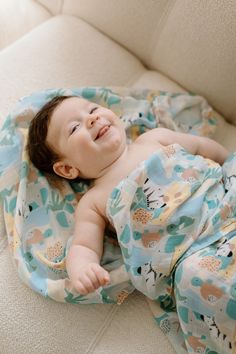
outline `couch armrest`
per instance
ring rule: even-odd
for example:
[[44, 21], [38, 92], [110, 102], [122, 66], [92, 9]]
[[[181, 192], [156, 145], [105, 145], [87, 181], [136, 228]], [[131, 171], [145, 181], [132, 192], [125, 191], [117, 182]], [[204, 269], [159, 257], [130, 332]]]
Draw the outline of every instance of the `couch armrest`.
[[46, 20], [51, 17], [50, 11], [45, 7], [40, 4], [36, 1], [32, 0], [10, 0], [6, 1], [4, 0], [0, 0], [0, 50], [13, 42], [38, 25]]

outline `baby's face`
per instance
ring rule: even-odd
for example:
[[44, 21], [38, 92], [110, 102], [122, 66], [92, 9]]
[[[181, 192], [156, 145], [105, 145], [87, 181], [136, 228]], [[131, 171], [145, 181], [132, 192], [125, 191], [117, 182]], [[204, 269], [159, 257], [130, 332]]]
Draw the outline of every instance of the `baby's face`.
[[51, 117], [47, 137], [47, 141], [54, 150], [61, 156], [61, 160], [54, 164], [54, 171], [63, 177], [68, 178], [75, 178], [78, 176], [85, 178], [98, 178], [102, 173], [102, 171], [112, 164], [122, 153], [126, 146], [126, 136], [123, 124], [117, 116], [110, 110], [99, 105], [78, 97], [73, 97], [65, 100], [55, 109]]

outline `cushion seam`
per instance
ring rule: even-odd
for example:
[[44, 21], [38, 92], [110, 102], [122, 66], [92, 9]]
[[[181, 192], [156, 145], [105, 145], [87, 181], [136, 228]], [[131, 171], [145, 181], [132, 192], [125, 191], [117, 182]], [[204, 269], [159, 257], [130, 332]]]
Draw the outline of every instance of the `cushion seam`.
[[153, 35], [150, 41], [150, 45], [148, 51], [148, 52], [150, 56], [150, 65], [147, 67], [150, 69], [154, 68], [153, 67], [153, 53], [155, 53], [160, 39], [161, 34], [165, 28], [166, 22], [168, 18], [176, 3], [176, 0], [168, 0], [168, 1], [162, 14], [159, 22], [157, 26], [155, 32], [154, 30]]
[[104, 333], [110, 324], [112, 320], [119, 308], [119, 306], [117, 305], [113, 305], [111, 310], [110, 310], [103, 323], [103, 324], [98, 331], [86, 350], [86, 354], [90, 354], [94, 353], [94, 349], [98, 346], [97, 345], [100, 341]]

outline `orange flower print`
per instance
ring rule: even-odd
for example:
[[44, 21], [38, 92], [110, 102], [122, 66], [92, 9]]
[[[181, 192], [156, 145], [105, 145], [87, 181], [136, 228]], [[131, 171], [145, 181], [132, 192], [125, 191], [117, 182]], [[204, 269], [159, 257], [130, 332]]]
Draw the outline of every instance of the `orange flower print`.
[[199, 266], [202, 268], [206, 269], [211, 272], [213, 272], [218, 271], [221, 266], [221, 261], [212, 256], [205, 256], [207, 257], [203, 257], [199, 263]]
[[142, 208], [137, 209], [134, 213], [133, 218], [134, 220], [143, 224], [147, 224], [152, 218], [152, 214], [144, 209]]

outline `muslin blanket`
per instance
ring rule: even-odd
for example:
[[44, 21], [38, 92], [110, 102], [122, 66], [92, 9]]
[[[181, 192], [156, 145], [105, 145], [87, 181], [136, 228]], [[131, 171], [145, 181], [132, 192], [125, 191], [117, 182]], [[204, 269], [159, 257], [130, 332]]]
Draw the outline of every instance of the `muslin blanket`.
[[[204, 98], [188, 93], [177, 94], [147, 90], [119, 88], [83, 87], [72, 89], [53, 89], [37, 92], [21, 99], [6, 119], [0, 132], [0, 210], [3, 214], [10, 249], [20, 277], [30, 288], [44, 296], [57, 301], [77, 304], [98, 303], [121, 303], [136, 288], [145, 293], [151, 299], [157, 321], [165, 332], [172, 333], [174, 329], [167, 330], [172, 322], [166, 314], [166, 306], [158, 305], [156, 297], [165, 296], [167, 289], [172, 296], [173, 281], [172, 275], [176, 269], [182, 269], [188, 250], [196, 254], [202, 245], [207, 246], [204, 235], [215, 232], [215, 228], [205, 223], [204, 213], [199, 211], [199, 217], [196, 221], [190, 212], [182, 217], [173, 217], [168, 229], [172, 238], [167, 237], [168, 256], [154, 272], [146, 268], [154, 262], [145, 255], [152, 254], [163, 235], [160, 224], [164, 214], [167, 220], [171, 215], [170, 199], [174, 197], [174, 203], [178, 203], [198, 186], [197, 180], [201, 172], [193, 168], [186, 172], [181, 165], [176, 167], [175, 177], [186, 179], [185, 187], [180, 191], [173, 184], [168, 194], [162, 183], [158, 181], [159, 189], [152, 193], [153, 184], [150, 180], [146, 182], [150, 194], [148, 208], [156, 211], [149, 214], [143, 205], [140, 211], [136, 212], [136, 222], [144, 226], [140, 220], [148, 222], [154, 212], [158, 223], [150, 228], [144, 227], [132, 235], [135, 241], [142, 245], [140, 249], [134, 245], [132, 252], [132, 259], [136, 259], [135, 255], [141, 252], [140, 263], [135, 264], [136, 273], [133, 272], [133, 265], [127, 262], [129, 252], [122, 244], [127, 241], [127, 232], [126, 219], [123, 220], [123, 233], [117, 230], [118, 237], [107, 229], [104, 238], [104, 252], [101, 264], [111, 273], [111, 284], [83, 297], [74, 290], [68, 278], [65, 266], [65, 258], [73, 233], [74, 221], [73, 214], [78, 201], [90, 186], [84, 182], [71, 183], [54, 179], [39, 171], [30, 162], [24, 148], [27, 142], [28, 126], [31, 119], [44, 104], [56, 95], [77, 95], [112, 109], [124, 121], [128, 143], [147, 130], [160, 126], [189, 133], [210, 136], [215, 130], [216, 122], [212, 116], [212, 110]], [[206, 198], [200, 195], [196, 202], [199, 210], [201, 206], [212, 213], [219, 203], [221, 195], [211, 195], [211, 186]], [[119, 199], [124, 197], [113, 191], [110, 213], [119, 211]], [[227, 231], [210, 235], [211, 243], [225, 234], [227, 238], [230, 226], [224, 225]], [[218, 166], [214, 166], [208, 161], [210, 170], [215, 178], [220, 171]], [[197, 229], [202, 237], [193, 232], [188, 238], [185, 234], [186, 230], [194, 229], [193, 225], [197, 225]], [[156, 286], [150, 285], [145, 272], [157, 280]], [[166, 181], [173, 177], [167, 169]], [[215, 220], [216, 227], [220, 222], [216, 213]], [[223, 195], [224, 189], [222, 184], [218, 192]], [[195, 289], [201, 289], [201, 276], [198, 284]], [[135, 197], [143, 199], [141, 191]], [[198, 239], [197, 250], [192, 249]], [[213, 181], [210, 173], [206, 180]], [[153, 227], [157, 227], [159, 231], [156, 235]], [[160, 286], [162, 296], [156, 292]], [[168, 153], [171, 159], [173, 146]], [[229, 241], [225, 241], [222, 247], [226, 247]], [[226, 180], [229, 185], [234, 178]], [[162, 315], [156, 315], [159, 311], [164, 311]], [[227, 208], [221, 212], [227, 215]], [[206, 255], [206, 262], [212, 256]], [[186, 190], [187, 186], [191, 186], [191, 190]], [[181, 268], [177, 268], [179, 259]], [[171, 309], [176, 307], [173, 301]], [[179, 289], [177, 295], [183, 294]], [[179, 153], [186, 154], [179, 149]], [[214, 264], [221, 261], [217, 259]], [[126, 193], [130, 193], [129, 188]]]
[[[177, 349], [176, 338], [181, 344], [181, 337], [185, 340], [188, 352], [217, 353], [229, 353], [236, 349], [234, 338], [236, 327], [236, 266], [235, 262], [236, 228], [236, 181], [235, 177], [236, 173], [236, 153], [230, 157], [223, 166], [197, 155], [191, 155], [179, 145], [175, 144], [160, 149], [148, 159], [139, 164], [137, 168], [113, 190], [107, 204], [107, 214], [117, 233], [117, 237], [121, 248], [125, 266], [134, 287], [159, 304], [162, 310], [161, 314], [156, 315], [156, 319], [172, 338]], [[183, 342], [182, 347], [184, 352], [185, 345]], [[176, 333], [176, 323], [178, 328]]]

